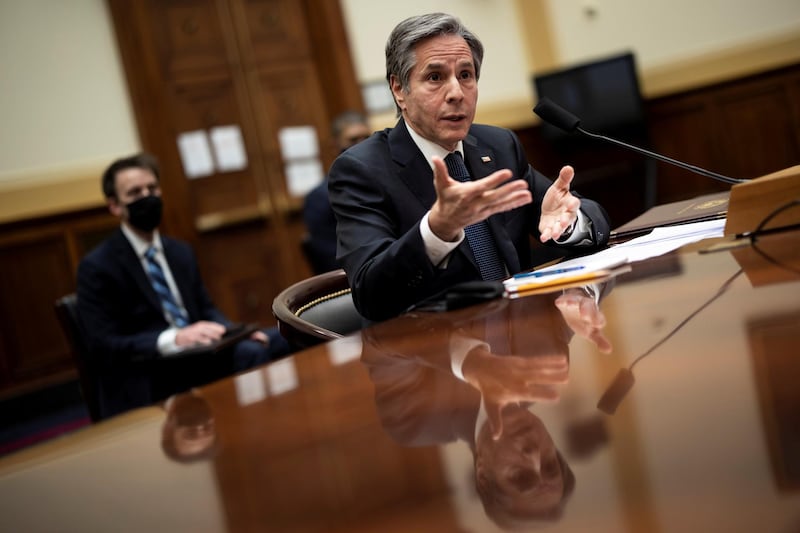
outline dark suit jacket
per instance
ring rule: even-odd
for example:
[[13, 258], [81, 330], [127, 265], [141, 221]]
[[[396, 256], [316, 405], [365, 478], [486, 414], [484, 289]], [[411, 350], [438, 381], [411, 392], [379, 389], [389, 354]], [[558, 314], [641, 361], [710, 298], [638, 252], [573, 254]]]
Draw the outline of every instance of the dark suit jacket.
[[[451, 255], [446, 269], [436, 268], [427, 257], [418, 224], [436, 199], [432, 170], [415, 144], [401, 120], [395, 128], [378, 132], [338, 157], [329, 173], [329, 196], [336, 217], [339, 243], [338, 258], [347, 273], [357, 310], [370, 320], [382, 320], [401, 313], [411, 305], [457, 283], [480, 279], [478, 267], [465, 240]], [[533, 195], [533, 202], [526, 206], [490, 217], [488, 223], [502, 257], [511, 273], [517, 273], [542, 263], [532, 252], [530, 235], [537, 237], [541, 202], [551, 181], [530, 167], [518, 138], [510, 130], [484, 125], [473, 125], [463, 142], [466, 164], [473, 178], [480, 179], [497, 170], [509, 168], [515, 177], [526, 180]], [[610, 229], [607, 215], [601, 206], [589, 200], [581, 199], [581, 209], [593, 223], [593, 242], [599, 246], [607, 242]]]
[[326, 179], [308, 193], [304, 201], [303, 216], [308, 233], [308, 237], [306, 253], [315, 274], [331, 271], [340, 268], [339, 264], [336, 259], [336, 220], [330, 205], [328, 193], [328, 183]]
[[[159, 392], [153, 390], [148, 378], [153, 364], [160, 359], [157, 349], [157, 337], [170, 326], [164, 317], [159, 300], [148, 279], [134, 250], [120, 229], [88, 254], [79, 265], [77, 281], [78, 311], [90, 350], [93, 365], [101, 374], [101, 398], [106, 398], [104, 416], [138, 405], [148, 404], [159, 399]], [[164, 252], [191, 322], [199, 320], [212, 320], [227, 325], [231, 324], [213, 304], [203, 284], [195, 256], [187, 243], [162, 236]]]

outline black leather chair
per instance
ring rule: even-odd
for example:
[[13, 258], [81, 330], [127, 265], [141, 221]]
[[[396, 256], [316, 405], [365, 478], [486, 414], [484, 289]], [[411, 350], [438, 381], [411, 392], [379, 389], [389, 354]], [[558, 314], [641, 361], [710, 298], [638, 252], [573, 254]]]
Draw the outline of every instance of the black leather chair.
[[55, 303], [56, 315], [70, 344], [74, 362], [78, 371], [81, 390], [91, 421], [96, 422], [133, 408], [154, 403], [165, 398], [168, 393], [162, 392], [153, 377], [170, 370], [169, 366], [175, 366], [173, 361], [167, 361], [155, 372], [151, 361], [135, 362], [113, 371], [103, 369], [101, 360], [89, 348], [77, 308], [77, 296], [73, 293], [57, 299]]
[[59, 298], [55, 303], [55, 309], [57, 317], [70, 345], [74, 362], [78, 371], [81, 391], [92, 421], [96, 422], [102, 419], [100, 403], [99, 377], [94, 367], [91, 363], [89, 353], [77, 312], [77, 298], [74, 293]]
[[301, 349], [342, 337], [361, 329], [364, 321], [355, 309], [347, 278], [342, 269], [313, 276], [294, 284], [282, 291], [273, 301], [272, 310], [282, 334], [293, 348]]

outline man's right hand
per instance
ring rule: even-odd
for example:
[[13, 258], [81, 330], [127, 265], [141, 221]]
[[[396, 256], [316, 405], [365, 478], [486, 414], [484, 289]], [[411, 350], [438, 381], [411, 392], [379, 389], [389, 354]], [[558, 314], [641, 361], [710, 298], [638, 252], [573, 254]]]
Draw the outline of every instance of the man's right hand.
[[428, 222], [432, 232], [443, 241], [452, 242], [456, 240], [463, 229], [470, 225], [486, 219], [494, 214], [510, 210], [532, 202], [532, 195], [526, 182], [520, 179], [512, 179], [512, 173], [507, 168], [497, 171], [484, 178], [462, 183], [450, 177], [444, 159], [434, 156], [432, 160], [434, 173], [434, 182], [437, 198], [431, 209]]
[[479, 346], [469, 352], [463, 363], [462, 372], [466, 381], [481, 392], [493, 438], [499, 438], [503, 428], [501, 413], [503, 408], [510, 403], [525, 403], [558, 400], [560, 394], [557, 386], [567, 383], [569, 374], [569, 359], [565, 353], [544, 354], [532, 356], [496, 355]]
[[221, 339], [226, 330], [225, 325], [210, 321], [199, 321], [187, 326], [179, 329], [175, 338], [175, 342], [177, 346], [183, 346], [206, 345], [210, 344]]

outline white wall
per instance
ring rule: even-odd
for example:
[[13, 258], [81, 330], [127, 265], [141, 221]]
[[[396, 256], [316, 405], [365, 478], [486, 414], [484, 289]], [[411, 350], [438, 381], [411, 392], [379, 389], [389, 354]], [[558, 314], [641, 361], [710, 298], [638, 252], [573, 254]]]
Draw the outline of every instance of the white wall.
[[[96, 172], [117, 156], [138, 150], [139, 142], [105, 0], [0, 0], [0, 185], [39, 180], [50, 174], [71, 177], [85, 171]], [[786, 32], [800, 33], [800, 1], [790, 0], [543, 0], [547, 4], [558, 52], [563, 62], [577, 61], [624, 48], [634, 48], [644, 68]], [[393, 25], [408, 16], [437, 10], [455, 13], [483, 40], [487, 50], [481, 81], [479, 108], [533, 99], [522, 35], [528, 25], [517, 16], [517, 3], [535, 0], [410, 0], [395, 3], [371, 0], [341, 0], [359, 81], [370, 82], [384, 79], [384, 43]], [[595, 6], [598, 16], [588, 19], [582, 10], [588, 4]]]
[[111, 159], [138, 150], [139, 142], [109, 16], [104, 0], [0, 0], [0, 143], [0, 181], [36, 180], [52, 172], [63, 173], [104, 167]]
[[[576, 62], [628, 49], [636, 50], [638, 64], [643, 69], [689, 58], [700, 54], [717, 52], [728, 47], [759, 40], [772, 35], [800, 31], [800, 2], [795, 0], [547, 0], [556, 47], [562, 63]], [[588, 5], [597, 13], [593, 18], [585, 13]]]
[[[744, 45], [776, 35], [800, 34], [800, 0], [541, 0], [548, 14], [557, 61], [565, 65], [628, 50], [635, 51], [640, 72], [649, 68], [686, 60], [701, 54], [719, 52], [736, 45]], [[366, 0], [341, 0], [359, 82], [370, 82], [384, 78], [384, 47], [387, 36], [395, 24], [408, 16], [436, 11], [444, 11], [458, 16], [485, 43], [486, 55], [480, 85], [479, 108], [512, 102], [533, 101], [527, 58], [522, 49], [524, 33], [531, 25], [518, 18], [516, 3], [535, 0], [411, 0], [395, 3]], [[587, 9], [593, 10], [594, 16], [587, 15]]]
[[369, 0], [341, 0], [357, 76], [361, 82], [372, 82], [385, 79], [385, 60], [384, 47], [388, 36], [395, 25], [407, 17], [437, 11], [447, 12], [458, 16], [466, 26], [484, 42], [485, 50], [480, 82], [480, 101], [491, 100], [495, 101], [519, 97], [521, 88], [527, 88], [530, 84], [523, 44], [517, 26], [515, 2], [511, 0], [406, 0], [402, 2], [388, 2]]

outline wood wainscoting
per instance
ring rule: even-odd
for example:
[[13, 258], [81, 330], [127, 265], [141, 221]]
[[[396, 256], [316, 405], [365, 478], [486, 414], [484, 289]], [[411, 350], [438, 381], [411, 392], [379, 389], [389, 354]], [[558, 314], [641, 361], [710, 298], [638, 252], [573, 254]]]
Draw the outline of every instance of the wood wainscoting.
[[75, 291], [77, 267], [80, 258], [117, 227], [118, 222], [104, 206], [90, 209], [0, 225], [0, 316], [2, 320], [0, 331], [0, 398], [20, 394], [76, 378], [77, 374], [66, 337], [57, 320], [54, 305], [58, 298]]

